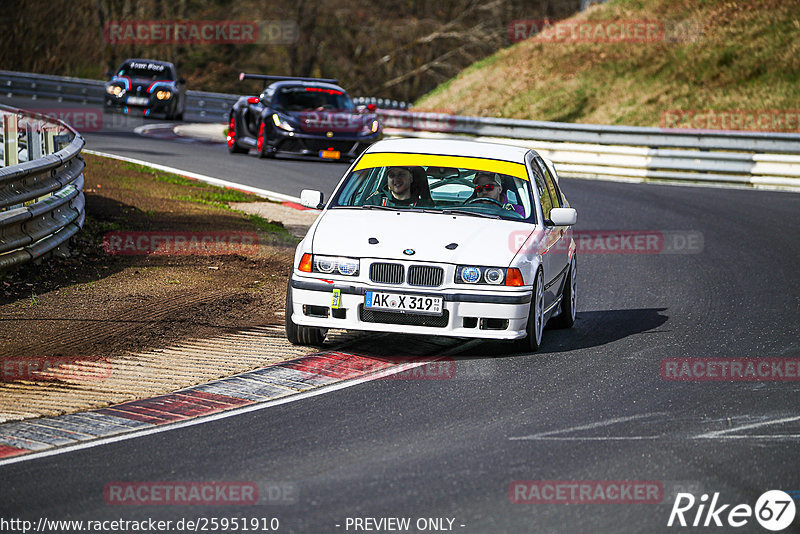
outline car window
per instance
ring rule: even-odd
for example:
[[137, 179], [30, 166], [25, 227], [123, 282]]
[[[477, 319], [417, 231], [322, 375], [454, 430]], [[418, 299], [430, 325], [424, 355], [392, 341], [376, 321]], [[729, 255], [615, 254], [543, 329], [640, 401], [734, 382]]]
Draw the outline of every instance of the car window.
[[351, 111], [355, 109], [354, 105], [348, 95], [338, 90], [323, 87], [301, 86], [294, 87], [283, 87], [277, 90], [274, 97], [273, 104], [276, 108], [286, 111], [335, 110]]
[[550, 211], [553, 206], [551, 198], [544, 179], [541, 173], [541, 168], [536, 163], [532, 163], [531, 168], [533, 171], [534, 179], [542, 208], [544, 219], [549, 219]]
[[543, 162], [539, 162], [542, 170], [544, 174], [545, 183], [551, 198], [552, 203], [552, 207], [561, 207], [561, 197], [554, 180], [546, 165], [543, 164]]
[[[395, 209], [421, 208], [431, 211], [461, 210], [507, 219], [536, 221], [527, 173], [522, 174], [525, 178], [503, 173], [491, 173], [494, 189], [488, 190], [484, 187], [477, 191], [476, 186], [482, 183], [476, 175], [489, 171], [481, 168], [473, 169], [465, 167], [444, 167], [424, 164], [420, 165], [399, 166], [407, 170], [411, 180], [406, 192], [401, 189], [400, 197], [396, 196], [397, 185], [389, 181], [389, 171], [397, 166], [378, 166], [355, 170], [347, 177], [342, 186], [331, 201], [330, 208], [379, 206]], [[524, 173], [524, 165], [519, 166]], [[462, 162], [467, 158], [458, 158]]]

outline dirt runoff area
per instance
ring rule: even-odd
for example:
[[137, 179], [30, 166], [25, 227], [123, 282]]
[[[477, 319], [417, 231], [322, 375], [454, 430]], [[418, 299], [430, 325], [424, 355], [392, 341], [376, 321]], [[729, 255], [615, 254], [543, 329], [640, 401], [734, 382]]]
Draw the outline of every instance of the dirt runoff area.
[[[262, 215], [279, 216], [288, 207], [262, 202], [248, 206], [250, 214], [230, 208], [232, 202], [238, 208], [263, 200], [244, 193], [214, 187], [163, 172], [107, 158], [85, 155], [86, 224], [72, 243], [69, 257], [53, 258], [0, 275], [0, 422], [56, 414], [101, 406], [170, 391], [313, 351], [291, 347], [282, 335], [285, 289], [297, 238], [280, 223]], [[293, 221], [294, 234], [302, 234], [302, 226]], [[313, 222], [313, 212], [305, 216]]]

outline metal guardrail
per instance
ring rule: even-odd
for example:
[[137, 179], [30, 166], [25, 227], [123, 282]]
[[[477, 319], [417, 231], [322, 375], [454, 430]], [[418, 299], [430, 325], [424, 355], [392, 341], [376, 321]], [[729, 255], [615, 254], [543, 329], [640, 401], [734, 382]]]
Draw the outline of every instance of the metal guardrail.
[[0, 272], [54, 252], [64, 252], [66, 242], [81, 229], [85, 218], [85, 202], [82, 190], [84, 182], [84, 162], [80, 155], [85, 140], [66, 123], [42, 115], [0, 105], [3, 147], [2, 156], [3, 166], [0, 170]]
[[[54, 99], [60, 101], [64, 100], [89, 104], [103, 105], [104, 99], [104, 82], [96, 80], [7, 71], [0, 71], [0, 93], [9, 96], [23, 96]], [[211, 119], [227, 121], [230, 110], [240, 95], [189, 90], [186, 93], [186, 112]], [[369, 97], [359, 97], [353, 100], [358, 104], [374, 104], [381, 108], [396, 109], [407, 109], [408, 103], [393, 100]]]
[[[102, 106], [105, 97], [104, 88], [104, 82], [96, 80], [16, 72], [12, 71], [0, 71], [0, 93], [9, 96], [26, 96], [34, 98], [45, 98], [66, 101], [77, 102]], [[187, 91], [185, 111], [191, 113], [217, 120], [227, 120], [230, 109], [239, 97], [235, 95], [220, 93], [193, 91]]]
[[[566, 176], [593, 177], [620, 177], [635, 180], [665, 180], [738, 183], [759, 186], [800, 189], [800, 134], [744, 131], [699, 131], [680, 129], [563, 123], [512, 119], [460, 116], [442, 113], [425, 113], [402, 109], [405, 103], [358, 96], [356, 104], [377, 104], [378, 113], [387, 129], [407, 136], [454, 135], [531, 146], [556, 163], [560, 173]], [[4, 71], [0, 71], [0, 93], [96, 103], [103, 101], [103, 81]], [[225, 122], [230, 108], [239, 95], [187, 91], [187, 111]]]

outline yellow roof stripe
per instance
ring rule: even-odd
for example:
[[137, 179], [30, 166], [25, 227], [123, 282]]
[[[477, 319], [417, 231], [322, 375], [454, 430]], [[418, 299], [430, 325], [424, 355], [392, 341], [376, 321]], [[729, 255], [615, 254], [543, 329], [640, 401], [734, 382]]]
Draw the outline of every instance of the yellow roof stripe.
[[359, 170], [369, 168], [395, 166], [425, 166], [461, 168], [466, 169], [499, 173], [520, 178], [524, 180], [529, 180], [525, 165], [520, 163], [472, 157], [420, 154], [396, 153], [370, 153], [364, 155], [353, 170]]

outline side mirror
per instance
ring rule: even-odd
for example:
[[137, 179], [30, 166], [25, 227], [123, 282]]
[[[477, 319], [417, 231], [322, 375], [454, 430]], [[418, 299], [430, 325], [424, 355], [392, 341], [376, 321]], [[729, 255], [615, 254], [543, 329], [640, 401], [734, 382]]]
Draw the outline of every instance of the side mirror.
[[178, 81], [179, 84], [186, 84], [186, 79], [184, 78], [179, 78]]
[[576, 224], [577, 220], [577, 211], [573, 208], [552, 208], [550, 212], [550, 222], [556, 226], [571, 226]]
[[107, 78], [111, 78], [113, 74], [113, 71], [109, 70], [106, 70], [105, 73], [105, 77]]
[[303, 189], [300, 196], [301, 205], [308, 208], [317, 209], [321, 209], [324, 207], [323, 198], [323, 193], [317, 190]]

